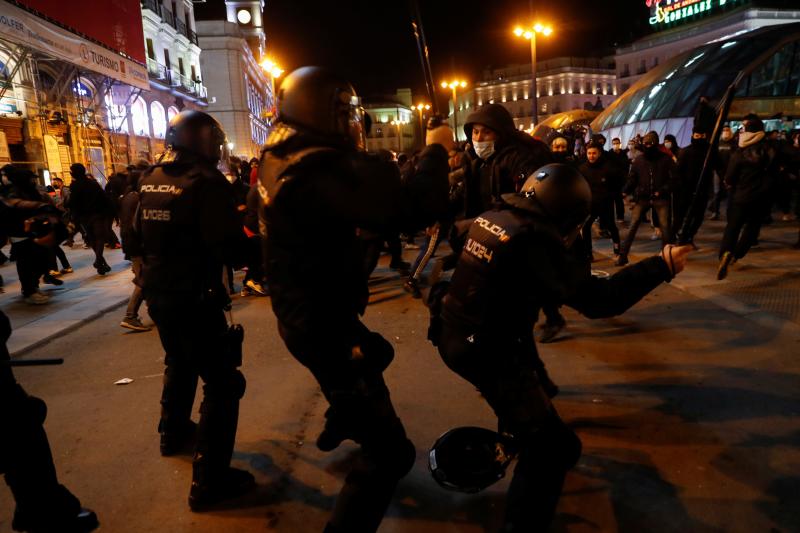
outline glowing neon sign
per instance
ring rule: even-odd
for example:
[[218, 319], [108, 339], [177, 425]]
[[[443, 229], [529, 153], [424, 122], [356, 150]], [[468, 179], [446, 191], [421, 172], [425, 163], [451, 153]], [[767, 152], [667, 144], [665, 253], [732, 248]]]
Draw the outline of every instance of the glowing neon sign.
[[645, 0], [646, 5], [651, 11], [650, 24], [655, 25], [679, 22], [685, 19], [689, 19], [697, 15], [709, 12], [717, 8], [736, 3], [738, 0]]

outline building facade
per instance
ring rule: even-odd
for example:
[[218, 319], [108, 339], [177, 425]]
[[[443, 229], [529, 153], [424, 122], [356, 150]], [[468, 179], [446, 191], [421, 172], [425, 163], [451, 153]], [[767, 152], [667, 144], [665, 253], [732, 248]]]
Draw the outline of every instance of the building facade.
[[[538, 116], [540, 120], [552, 114], [575, 109], [603, 109], [616, 99], [618, 92], [612, 58], [588, 58], [562, 57], [537, 63], [537, 86]], [[518, 130], [532, 130], [531, 69], [529, 65], [514, 65], [484, 72], [481, 80], [462, 94], [457, 95], [458, 138], [463, 141], [465, 137], [462, 126], [470, 113], [486, 104], [500, 103], [510, 111]], [[451, 118], [453, 111], [453, 100], [449, 101]]]
[[[13, 22], [0, 31], [0, 161], [18, 164], [37, 172], [45, 181], [56, 175], [70, 181], [68, 169], [72, 163], [81, 162], [103, 185], [109, 175], [142, 158], [152, 161], [164, 150], [163, 140], [169, 118], [183, 108], [204, 108], [205, 90], [202, 84], [191, 1], [121, 0], [111, 6], [103, 0], [86, 0], [86, 8], [123, 6], [128, 19], [118, 17], [115, 38], [102, 45], [89, 36], [95, 31], [90, 20], [75, 30], [75, 21], [59, 21], [54, 14], [62, 12], [54, 1], [47, 19], [21, 5], [0, 1], [0, 15]], [[108, 43], [127, 42], [126, 50], [116, 50]], [[25, 38], [32, 32], [47, 38], [34, 41]]]
[[264, 34], [262, 20], [263, 0], [250, 1], [225, 1], [225, 12], [214, 12], [200, 15], [206, 20], [198, 20], [197, 24], [200, 46], [203, 51], [201, 61], [209, 96], [208, 112], [222, 123], [229, 140], [232, 154], [247, 159], [259, 156], [261, 147], [266, 140], [268, 129], [275, 111], [274, 92], [274, 80], [259, 64], [266, 58], [265, 51], [266, 38]]
[[367, 137], [367, 149], [371, 152], [386, 150], [398, 153], [404, 152], [408, 154], [420, 145], [420, 118], [416, 111], [412, 109], [412, 93], [410, 88], [398, 89], [395, 95], [365, 98], [363, 103], [365, 111], [369, 114], [372, 121], [371, 130]]

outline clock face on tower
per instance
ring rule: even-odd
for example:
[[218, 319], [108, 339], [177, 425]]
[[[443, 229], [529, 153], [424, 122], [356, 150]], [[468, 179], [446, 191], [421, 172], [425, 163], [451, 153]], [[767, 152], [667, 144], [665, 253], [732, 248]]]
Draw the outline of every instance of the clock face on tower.
[[240, 9], [237, 13], [237, 20], [242, 24], [246, 24], [250, 23], [251, 19], [251, 15], [249, 11], [249, 10], [244, 9]]

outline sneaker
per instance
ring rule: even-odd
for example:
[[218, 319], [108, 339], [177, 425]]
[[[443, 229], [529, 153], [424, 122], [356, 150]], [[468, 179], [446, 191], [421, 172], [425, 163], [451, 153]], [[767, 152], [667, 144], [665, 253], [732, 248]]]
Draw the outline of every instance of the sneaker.
[[255, 485], [255, 480], [253, 475], [244, 470], [228, 467], [224, 474], [213, 480], [209, 479], [201, 481], [193, 480], [188, 501], [190, 509], [194, 512], [204, 511], [225, 500], [240, 496], [252, 489]]
[[50, 298], [49, 296], [41, 292], [37, 291], [25, 297], [24, 300], [26, 303], [34, 305], [42, 305], [48, 303]]
[[617, 257], [620, 255], [620, 245], [618, 244], [614, 244], [613, 247], [613, 254], [616, 258]]
[[152, 328], [143, 324], [139, 317], [125, 317], [120, 324], [121, 327], [133, 330], [142, 332], [146, 331], [150, 331]]
[[728, 274], [728, 269], [733, 259], [733, 255], [728, 250], [722, 254], [718, 268], [717, 277], [718, 280], [722, 280], [726, 278]]
[[247, 280], [244, 285], [242, 292], [243, 296], [246, 289], [250, 294], [254, 294], [260, 296], [268, 296], [268, 291], [258, 282], [254, 280]]
[[56, 278], [49, 274], [42, 276], [43, 283], [50, 284], [58, 286], [62, 285], [65, 283], [63, 281], [57, 278]]
[[628, 264], [628, 258], [626, 254], [620, 254], [614, 264], [617, 266], [624, 266]]
[[70, 274], [74, 272], [73, 268], [71, 267], [66, 267], [62, 269], [61, 269], [60, 273], [63, 275], [64, 274]]
[[93, 263], [93, 266], [97, 271], [99, 275], [104, 275], [109, 272], [111, 271], [111, 267], [105, 262], [106, 261], [98, 262], [97, 261]]
[[47, 275], [51, 276], [52, 277], [60, 277], [62, 274], [62, 272], [57, 270], [50, 270]]
[[403, 284], [403, 289], [411, 294], [413, 298], [421, 298], [421, 293], [418, 284], [417, 280], [413, 278], [408, 278]]
[[542, 326], [539, 341], [542, 343], [547, 343], [552, 342], [559, 333], [564, 329], [566, 325], [566, 321], [560, 321], [553, 323], [546, 323]]
[[189, 421], [183, 430], [175, 432], [160, 432], [160, 452], [162, 456], [166, 457], [175, 455], [185, 451], [189, 451], [196, 435], [197, 425], [194, 421]]

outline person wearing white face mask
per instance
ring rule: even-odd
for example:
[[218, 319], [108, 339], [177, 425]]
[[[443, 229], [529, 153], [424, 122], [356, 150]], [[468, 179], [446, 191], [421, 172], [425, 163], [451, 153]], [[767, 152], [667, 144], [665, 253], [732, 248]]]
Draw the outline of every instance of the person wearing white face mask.
[[463, 218], [472, 218], [489, 209], [499, 202], [501, 194], [517, 192], [525, 178], [534, 171], [552, 160], [546, 145], [527, 134], [517, 130], [513, 119], [507, 110], [500, 104], [486, 104], [468, 116], [464, 129], [468, 142], [463, 164], [464, 176], [460, 196], [454, 199]]

